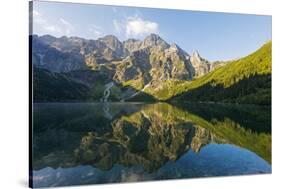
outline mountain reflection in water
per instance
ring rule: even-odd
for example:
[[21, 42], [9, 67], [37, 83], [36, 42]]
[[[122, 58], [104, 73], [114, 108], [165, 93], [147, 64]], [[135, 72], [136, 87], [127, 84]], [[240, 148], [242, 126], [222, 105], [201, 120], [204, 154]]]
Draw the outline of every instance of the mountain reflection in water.
[[34, 104], [33, 147], [33, 177], [34, 187], [57, 186], [100, 183], [122, 182], [179, 178], [186, 178], [264, 173], [271, 173], [271, 112], [270, 107], [214, 104], [196, 104], [172, 105], [165, 103], [148, 104], [136, 103], [44, 103]]

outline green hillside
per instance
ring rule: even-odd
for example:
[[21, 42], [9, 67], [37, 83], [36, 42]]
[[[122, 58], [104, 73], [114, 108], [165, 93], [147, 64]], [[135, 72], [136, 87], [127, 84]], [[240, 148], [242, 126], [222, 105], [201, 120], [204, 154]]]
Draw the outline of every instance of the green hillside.
[[239, 103], [262, 104], [271, 104], [271, 71], [272, 67], [271, 52], [271, 48], [272, 42], [270, 41], [255, 52], [243, 58], [229, 62], [224, 66], [218, 68], [202, 77], [196, 79], [190, 82], [186, 81], [167, 81], [158, 86], [158, 89], [148, 88], [144, 91], [160, 100], [183, 101], [211, 101], [234, 102]]

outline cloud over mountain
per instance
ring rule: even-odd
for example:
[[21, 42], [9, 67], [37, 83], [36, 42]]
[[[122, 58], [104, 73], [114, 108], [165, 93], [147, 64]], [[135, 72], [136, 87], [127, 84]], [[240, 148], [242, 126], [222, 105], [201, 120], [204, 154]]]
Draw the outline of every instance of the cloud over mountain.
[[126, 35], [129, 37], [141, 37], [151, 33], [159, 33], [159, 24], [155, 22], [147, 20], [142, 19], [141, 17], [136, 16], [134, 17], [129, 17], [126, 23]]
[[142, 16], [134, 15], [136, 16], [131, 16], [127, 17], [124, 19], [115, 19], [113, 20], [113, 24], [114, 32], [118, 35], [124, 36], [126, 38], [143, 38], [148, 35], [152, 33], [159, 34], [159, 25], [158, 23], [151, 20], [147, 20], [141, 17]]

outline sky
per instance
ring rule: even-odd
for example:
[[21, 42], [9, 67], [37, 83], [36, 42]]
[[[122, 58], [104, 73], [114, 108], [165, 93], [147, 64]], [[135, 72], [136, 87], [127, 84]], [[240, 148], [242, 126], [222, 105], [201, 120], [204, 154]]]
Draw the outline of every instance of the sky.
[[33, 34], [42, 35], [49, 34], [57, 37], [66, 36], [75, 36], [90, 39], [96, 39], [108, 35], [115, 35], [121, 41], [131, 38], [143, 40], [148, 35], [152, 33], [157, 34], [169, 43], [175, 43], [188, 53], [191, 54], [196, 51], [204, 58], [211, 61], [222, 60], [230, 60], [245, 56], [256, 50], [266, 42], [271, 39], [272, 20], [271, 16], [242, 14], [221, 13], [196, 11], [178, 10], [116, 6], [110, 6], [86, 4], [34, 1], [32, 10], [33, 20]]

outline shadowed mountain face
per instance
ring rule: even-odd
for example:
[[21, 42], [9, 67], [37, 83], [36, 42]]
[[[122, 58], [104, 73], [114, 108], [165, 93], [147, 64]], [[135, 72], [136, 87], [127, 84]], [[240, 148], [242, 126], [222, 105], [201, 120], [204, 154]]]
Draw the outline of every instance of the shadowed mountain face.
[[[196, 177], [222, 175], [251, 174], [261, 172], [271, 172], [271, 135], [270, 124], [266, 118], [270, 115], [270, 109], [256, 106], [192, 104], [183, 105], [179, 108], [165, 103], [147, 104], [125, 103], [88, 103], [52, 104], [34, 104], [34, 149], [33, 154], [34, 180], [35, 186], [47, 186], [55, 183], [59, 185], [67, 185], [72, 179], [68, 179], [68, 174], [76, 174], [84, 175], [89, 173], [86, 167], [90, 165], [94, 175], [84, 180], [84, 177], [77, 177], [75, 183], [78, 184], [112, 182], [122, 182], [122, 174], [135, 175], [140, 180]], [[67, 174], [64, 178], [56, 177], [52, 179], [52, 174]], [[249, 114], [242, 117], [238, 114], [243, 111]], [[42, 180], [35, 180], [39, 177], [50, 178]], [[209, 152], [204, 160], [205, 149]], [[265, 115], [264, 117], [255, 116], [256, 114]], [[254, 108], [255, 112], [247, 111]], [[238, 152], [236, 146], [242, 149]], [[108, 180], [102, 179], [104, 175]], [[232, 167], [229, 170], [226, 166]], [[189, 163], [193, 166], [188, 167]]]

